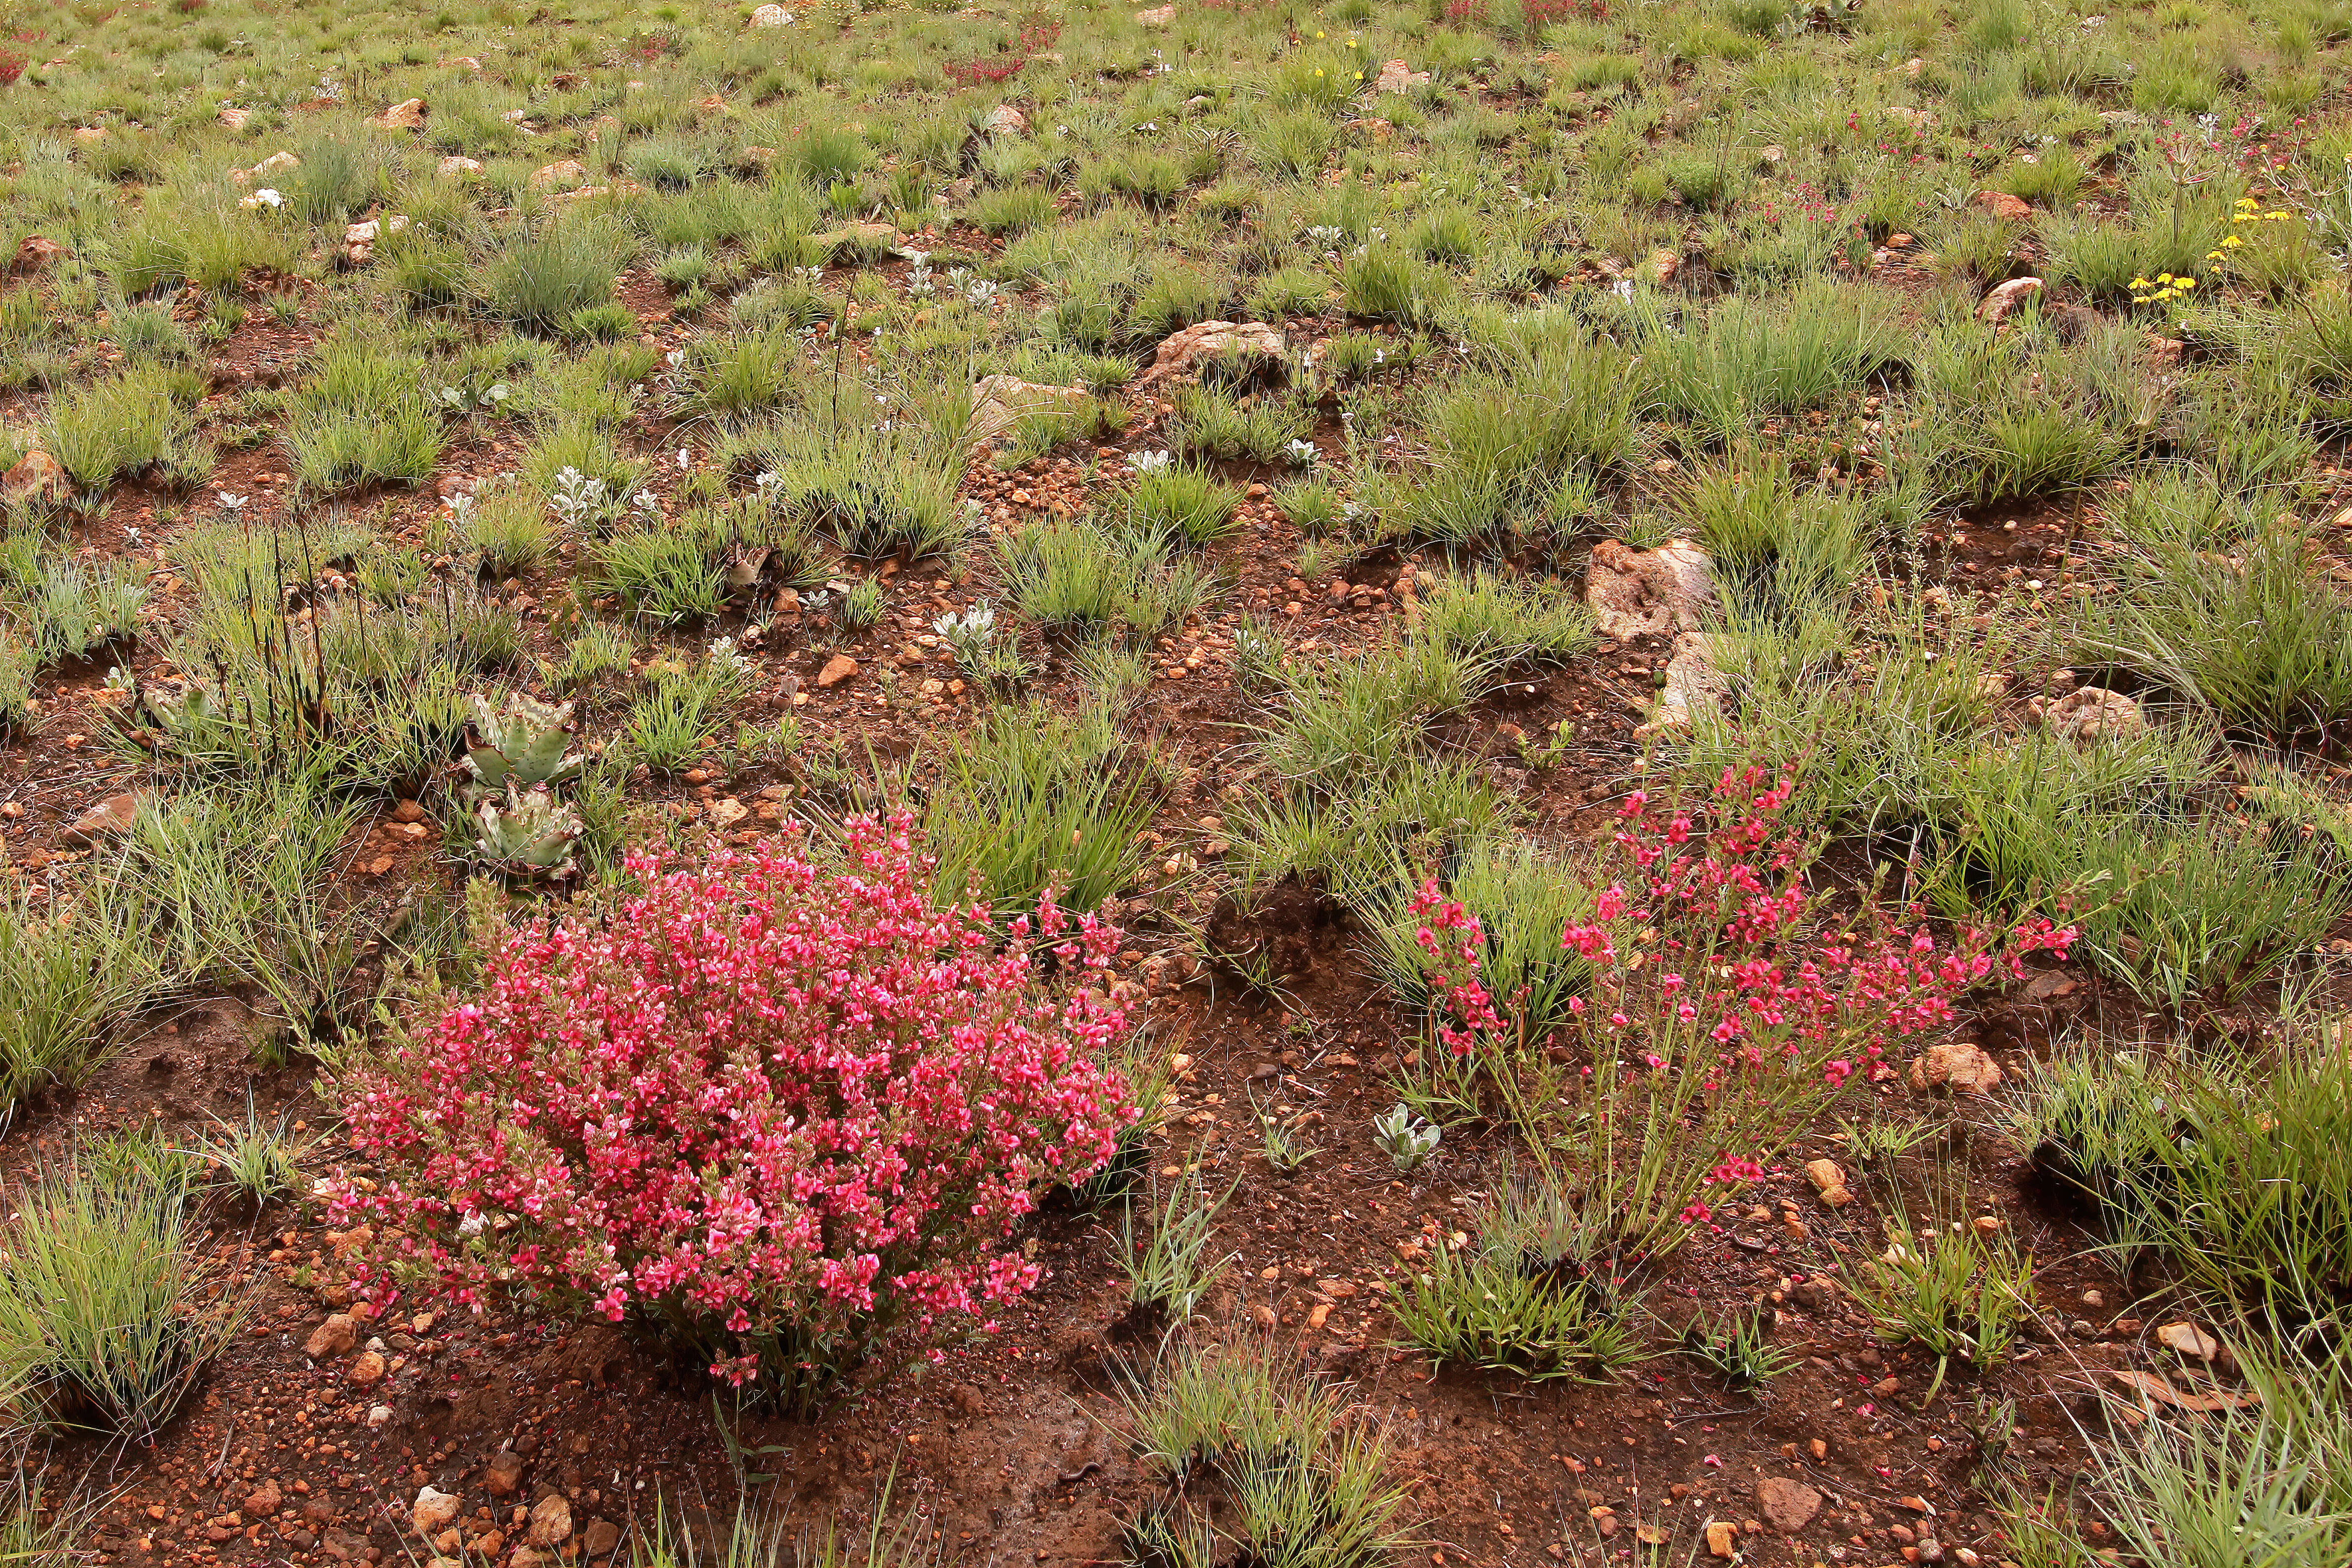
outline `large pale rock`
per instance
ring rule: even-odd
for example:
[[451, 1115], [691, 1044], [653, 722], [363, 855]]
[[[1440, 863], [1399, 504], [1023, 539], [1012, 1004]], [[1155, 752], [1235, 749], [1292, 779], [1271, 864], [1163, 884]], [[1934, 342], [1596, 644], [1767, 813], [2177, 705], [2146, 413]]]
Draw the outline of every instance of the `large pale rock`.
[[346, 1313], [335, 1313], [325, 1319], [310, 1335], [305, 1344], [305, 1354], [315, 1361], [348, 1353], [358, 1345], [358, 1324], [356, 1319]]
[[1708, 556], [1694, 541], [1677, 538], [1654, 551], [1635, 551], [1617, 541], [1604, 541], [1594, 549], [1588, 571], [1587, 599], [1594, 613], [1597, 630], [1620, 642], [1640, 636], [1700, 631], [1715, 597]]
[[1688, 729], [1699, 714], [1717, 714], [1727, 685], [1717, 664], [1713, 635], [1700, 632], [1678, 633], [1652, 716], [1636, 732], [1642, 734]]
[[1153, 363], [1144, 371], [1136, 384], [1144, 390], [1196, 376], [1202, 363], [1236, 350], [1277, 360], [1286, 352], [1286, 340], [1279, 331], [1265, 323], [1208, 321], [1181, 329], [1162, 341], [1156, 348]]
[[1134, 12], [1134, 19], [1139, 26], [1150, 30], [1164, 30], [1171, 26], [1176, 15], [1176, 7], [1172, 4]]
[[2137, 701], [2126, 694], [2097, 687], [2084, 687], [2053, 700], [2033, 700], [2028, 709], [2054, 735], [2088, 745], [2108, 740], [2131, 740], [2146, 731], [2146, 721]]
[[985, 443], [1010, 429], [1021, 420], [1033, 415], [1079, 411], [1091, 404], [1091, 395], [1085, 388], [1029, 383], [1007, 374], [992, 374], [974, 384], [972, 390], [972, 414], [969, 431], [975, 444]]
[[2000, 1084], [2002, 1074], [1997, 1063], [1979, 1047], [1969, 1042], [1948, 1042], [1929, 1047], [1913, 1065], [1909, 1075], [1914, 1088], [1985, 1097]]
[[1793, 1534], [1804, 1529], [1818, 1512], [1824, 1500], [1822, 1492], [1800, 1481], [1783, 1478], [1759, 1477], [1755, 1483], [1755, 1496], [1766, 1522], [1780, 1534]]
[[2040, 293], [2044, 286], [2042, 279], [2032, 277], [2009, 279], [1991, 289], [1979, 306], [1979, 314], [1986, 322], [1997, 324], [2007, 317], [2029, 298]]
[[121, 837], [135, 826], [145, 792], [129, 792], [107, 798], [83, 812], [65, 832], [65, 843], [73, 847], [91, 847], [101, 842]]
[[2222, 1348], [2219, 1341], [2194, 1323], [2184, 1321], [2162, 1325], [2155, 1332], [2159, 1342], [2185, 1356], [2210, 1362], [2220, 1356]]
[[28, 236], [20, 245], [10, 267], [11, 274], [21, 277], [34, 275], [46, 270], [56, 262], [69, 258], [72, 254], [69, 248], [60, 243], [39, 235]]
[[2015, 195], [1998, 191], [1984, 190], [1977, 192], [1973, 198], [1975, 205], [2004, 222], [2022, 223], [2032, 217], [2032, 209], [2029, 204]]
[[1028, 129], [1028, 120], [1022, 110], [1009, 104], [1003, 104], [992, 110], [982, 121], [982, 129], [991, 136], [1011, 136], [1024, 134]]
[[564, 159], [541, 166], [527, 177], [526, 185], [532, 190], [572, 190], [586, 185], [588, 174], [579, 160]]
[[375, 128], [389, 131], [415, 132], [424, 129], [426, 106], [422, 99], [413, 98], [391, 106], [380, 114], [368, 119], [367, 123]]
[[1826, 1205], [1832, 1207], [1843, 1206], [1853, 1200], [1843, 1170], [1835, 1163], [1826, 1158], [1817, 1158], [1807, 1163], [1804, 1168], [1807, 1176]]
[[793, 14], [781, 5], [772, 3], [760, 5], [752, 13], [751, 25], [761, 29], [789, 26], [793, 19]]
[[551, 1492], [531, 1507], [529, 1518], [529, 1542], [533, 1546], [554, 1547], [562, 1545], [568, 1542], [572, 1532], [572, 1516], [567, 1500], [561, 1493]]
[[43, 448], [35, 446], [0, 479], [0, 502], [11, 507], [20, 508], [39, 503], [62, 501], [70, 492], [70, 479], [58, 460]]
[[1429, 71], [1413, 72], [1404, 59], [1397, 58], [1383, 62], [1373, 84], [1375, 92], [1389, 94], [1402, 94], [1417, 87], [1427, 85], [1432, 79]]
[[457, 1519], [462, 1509], [461, 1500], [456, 1495], [445, 1493], [430, 1486], [420, 1488], [411, 1510], [411, 1522], [418, 1534], [429, 1537], [448, 1527]]
[[439, 176], [455, 178], [468, 177], [481, 174], [484, 166], [480, 162], [470, 157], [453, 154], [441, 159], [436, 169]]

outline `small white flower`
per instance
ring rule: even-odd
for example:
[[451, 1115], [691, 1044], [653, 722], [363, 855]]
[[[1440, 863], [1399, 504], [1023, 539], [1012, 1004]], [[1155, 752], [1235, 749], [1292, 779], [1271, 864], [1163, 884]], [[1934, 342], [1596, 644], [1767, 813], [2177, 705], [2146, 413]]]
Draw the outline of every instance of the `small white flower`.
[[1168, 468], [1173, 461], [1172, 455], [1164, 449], [1129, 454], [1125, 462], [1130, 471], [1139, 476]]
[[249, 498], [223, 490], [216, 492], [220, 504], [227, 510], [236, 510], [242, 509], [247, 503]]
[[1318, 456], [1318, 450], [1313, 442], [1304, 439], [1294, 439], [1286, 443], [1283, 449], [1285, 457], [1292, 465], [1303, 468], [1312, 466]]

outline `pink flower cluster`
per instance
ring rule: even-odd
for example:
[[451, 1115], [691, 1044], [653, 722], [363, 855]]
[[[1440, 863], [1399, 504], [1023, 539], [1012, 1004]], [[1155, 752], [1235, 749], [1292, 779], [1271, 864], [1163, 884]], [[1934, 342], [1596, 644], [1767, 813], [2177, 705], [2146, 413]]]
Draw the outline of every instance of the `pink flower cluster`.
[[1127, 1021], [1098, 990], [1076, 986], [1058, 1004], [1039, 988], [1034, 935], [1079, 974], [1108, 963], [1119, 933], [1087, 918], [1072, 927], [1049, 900], [1006, 932], [978, 909], [940, 908], [902, 818], [852, 823], [845, 865], [824, 868], [771, 843], [686, 870], [632, 857], [643, 889], [606, 918], [519, 930], [489, 961], [481, 994], [351, 1080], [347, 1114], [352, 1147], [383, 1166], [382, 1184], [345, 1180], [337, 1206], [384, 1227], [387, 1264], [477, 1305], [496, 1290], [560, 1311], [589, 1310], [667, 1333], [738, 1385], [767, 1373], [781, 1385], [856, 1360], [903, 1319], [984, 1312], [1034, 1286], [1038, 1269], [1005, 1243], [1046, 1184], [1080, 1181], [1107, 1163], [1135, 1112], [1128, 1084], [1102, 1063]]
[[[1752, 769], [1724, 771], [1707, 801], [1654, 810], [1645, 792], [1630, 795], [1615, 842], [1633, 871], [1598, 894], [1594, 919], [1568, 925], [1561, 942], [1599, 968], [1592, 1005], [1570, 1003], [1587, 1056], [1639, 1061], [1648, 1071], [1704, 1072], [1708, 1092], [1769, 1069], [1815, 1073], [1830, 1091], [1880, 1058], [1885, 1042], [1951, 1023], [1958, 997], [1996, 975], [2021, 979], [2025, 955], [2042, 951], [2063, 958], [2076, 932], [2036, 917], [1999, 934], [1963, 927], [1941, 942], [1912, 909], [1907, 929], [1881, 925], [1867, 909], [1860, 924], [1826, 921], [1822, 897], [1806, 878], [1810, 858], [1778, 822], [1795, 785]], [[1504, 1040], [1508, 1025], [1479, 975], [1483, 934], [1475, 917], [1441, 897], [1433, 880], [1412, 903], [1419, 945], [1436, 959], [1437, 1038], [1459, 1056]], [[1747, 1154], [1727, 1151], [1708, 1184], [1741, 1184], [1761, 1170]]]

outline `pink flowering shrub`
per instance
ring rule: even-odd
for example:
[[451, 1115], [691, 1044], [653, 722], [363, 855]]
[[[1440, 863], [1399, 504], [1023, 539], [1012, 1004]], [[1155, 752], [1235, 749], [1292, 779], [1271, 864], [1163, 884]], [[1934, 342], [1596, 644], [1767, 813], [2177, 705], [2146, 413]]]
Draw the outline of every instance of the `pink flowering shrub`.
[[1134, 1113], [1127, 1083], [1101, 1063], [1127, 1023], [1098, 991], [1076, 986], [1059, 1003], [1041, 990], [1034, 934], [1080, 976], [1108, 963], [1119, 933], [1089, 919], [1071, 926], [1049, 901], [1005, 931], [978, 909], [939, 908], [905, 820], [852, 823], [846, 865], [823, 868], [773, 844], [719, 855], [698, 869], [631, 858], [643, 889], [604, 918], [518, 930], [489, 960], [480, 993], [350, 1080], [347, 1112], [352, 1147], [383, 1166], [382, 1182], [344, 1182], [338, 1205], [382, 1229], [380, 1289], [410, 1277], [470, 1303], [500, 1294], [551, 1310], [631, 1323], [739, 1385], [759, 1379], [770, 1395], [811, 1401], [897, 1325], [985, 1312], [1033, 1287], [1038, 1269], [1009, 1246], [1009, 1232], [1050, 1184], [1081, 1181], [1105, 1164]]
[[1412, 905], [1418, 943], [1433, 962], [1437, 1040], [1457, 1057], [1475, 1057], [1489, 1068], [1525, 1124], [1563, 1116], [1579, 1126], [1573, 1143], [1590, 1152], [1594, 1179], [1628, 1206], [1648, 1247], [1673, 1245], [1667, 1215], [1696, 1224], [1738, 1187], [1763, 1178], [1770, 1154], [1857, 1073], [1876, 1068], [1888, 1042], [1950, 1025], [1958, 998], [1993, 977], [2021, 978], [2023, 957], [2040, 950], [2064, 955], [2076, 932], [2035, 918], [2000, 933], [1964, 928], [1940, 942], [1910, 909], [1908, 930], [1891, 926], [1866, 902], [1851, 919], [1833, 920], [1808, 875], [1811, 858], [1778, 820], [1795, 786], [1727, 768], [1706, 801], [1654, 808], [1642, 791], [1629, 797], [1615, 841], [1622, 875], [1600, 894], [1592, 920], [1569, 923], [1560, 941], [1596, 967], [1591, 992], [1569, 1003], [1570, 1026], [1539, 1042], [1523, 1038], [1508, 1019], [1513, 999], [1492, 996], [1480, 979], [1482, 933], [1477, 920], [1427, 882]]

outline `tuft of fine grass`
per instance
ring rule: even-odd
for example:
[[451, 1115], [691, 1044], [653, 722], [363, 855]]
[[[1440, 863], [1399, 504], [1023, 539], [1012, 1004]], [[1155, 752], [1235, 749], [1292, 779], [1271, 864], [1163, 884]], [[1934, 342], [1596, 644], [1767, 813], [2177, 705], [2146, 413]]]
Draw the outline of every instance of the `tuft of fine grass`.
[[150, 1142], [136, 1139], [84, 1149], [70, 1160], [44, 1165], [10, 1197], [10, 1215], [0, 1226], [11, 1268], [0, 1278], [0, 1390], [42, 1426], [131, 1438], [149, 1437], [172, 1417], [208, 1363], [229, 1343], [244, 1317], [247, 1298], [223, 1281], [188, 1237], [193, 1174], [186, 1162]]

